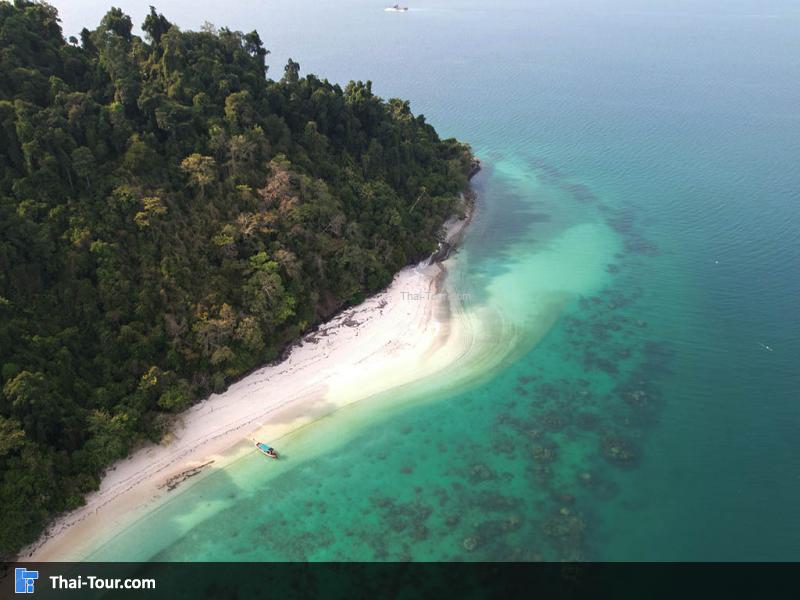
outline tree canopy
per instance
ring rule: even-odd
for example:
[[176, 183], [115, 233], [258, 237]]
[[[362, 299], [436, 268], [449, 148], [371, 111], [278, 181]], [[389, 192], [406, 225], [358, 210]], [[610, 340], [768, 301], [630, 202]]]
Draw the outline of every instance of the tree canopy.
[[170, 416], [257, 366], [276, 358], [287, 343], [337, 310], [386, 285], [399, 268], [430, 253], [467, 180], [471, 157], [468, 147], [454, 140], [441, 140], [423, 117], [412, 115], [408, 102], [374, 96], [370, 82], [350, 82], [344, 88], [309, 74], [301, 78], [299, 64], [291, 60], [278, 82], [267, 78], [266, 50], [258, 34], [204, 27], [202, 31], [182, 31], [152, 8], [142, 26], [146, 40], [134, 35], [131, 18], [113, 7], [96, 28], [66, 42], [55, 9], [43, 2], [0, 2], [0, 491], [0, 555], [8, 556], [35, 538], [54, 514], [81, 505], [85, 493], [96, 488], [104, 468], [144, 440], [160, 438]]

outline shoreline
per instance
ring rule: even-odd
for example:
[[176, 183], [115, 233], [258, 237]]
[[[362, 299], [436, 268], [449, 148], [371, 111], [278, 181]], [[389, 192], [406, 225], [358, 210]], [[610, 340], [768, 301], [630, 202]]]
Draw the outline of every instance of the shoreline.
[[[180, 415], [162, 443], [145, 445], [107, 469], [98, 490], [89, 494], [83, 507], [57, 517], [36, 542], [23, 549], [17, 558], [45, 561], [80, 561], [122, 529], [173, 496], [169, 494], [179, 486], [187, 486], [231, 462], [252, 448], [246, 441], [258, 438], [274, 441], [345, 406], [418, 379], [432, 375], [461, 357], [470, 343], [469, 331], [454, 331], [459, 326], [450, 322], [453, 309], [451, 295], [443, 292], [447, 270], [443, 263], [460, 241], [474, 214], [474, 193], [470, 189], [461, 196], [466, 209], [463, 217], [452, 217], [443, 226], [446, 233], [438, 251], [421, 263], [401, 269], [387, 288], [354, 307], [345, 309], [289, 346], [280, 362], [269, 363], [231, 384], [225, 392], [209, 396]], [[445, 256], [436, 257], [445, 248]]]

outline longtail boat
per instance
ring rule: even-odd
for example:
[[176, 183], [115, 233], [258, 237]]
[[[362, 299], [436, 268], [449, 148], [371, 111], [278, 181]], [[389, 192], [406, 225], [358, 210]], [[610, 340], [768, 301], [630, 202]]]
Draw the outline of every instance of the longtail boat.
[[261, 442], [255, 442], [255, 446], [261, 453], [270, 458], [277, 459], [279, 458], [277, 453], [274, 448], [265, 443]]

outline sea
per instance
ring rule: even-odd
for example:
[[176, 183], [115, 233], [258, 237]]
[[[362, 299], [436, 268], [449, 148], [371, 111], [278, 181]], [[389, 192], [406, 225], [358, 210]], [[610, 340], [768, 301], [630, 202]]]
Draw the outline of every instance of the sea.
[[[410, 0], [408, 13], [385, 12], [382, 0], [249, 0], [233, 3], [183, 0], [159, 3], [157, 9], [183, 29], [199, 28], [205, 21], [243, 31], [258, 30], [269, 51], [270, 76], [277, 79], [291, 56], [303, 71], [338, 83], [370, 79], [377, 95], [407, 99], [443, 136], [468, 141], [485, 166], [473, 182], [478, 208], [462, 246], [449, 264], [449, 285], [462, 306], [457, 314], [485, 332], [474, 341], [476, 359], [336, 412], [282, 440], [271, 440], [285, 457], [276, 463], [254, 452], [184, 488], [84, 558], [141, 561], [556, 561], [800, 561], [800, 45], [800, 4], [790, 0]], [[56, 0], [67, 35], [99, 23], [104, 5]], [[115, 1], [140, 24], [150, 2]]]

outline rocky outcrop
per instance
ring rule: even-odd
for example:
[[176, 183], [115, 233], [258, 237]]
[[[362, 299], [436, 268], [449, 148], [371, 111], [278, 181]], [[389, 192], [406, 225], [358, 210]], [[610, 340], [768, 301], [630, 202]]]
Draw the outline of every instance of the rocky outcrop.
[[471, 163], [470, 170], [468, 176], [469, 179], [471, 179], [481, 170], [482, 166], [481, 160], [476, 157], [473, 157]]
[[[463, 217], [453, 219], [444, 225], [445, 230], [444, 239], [440, 241], [438, 249], [429, 257], [428, 264], [433, 264], [443, 262], [450, 256], [451, 252], [458, 244], [462, 236], [463, 231], [470, 222], [474, 211], [477, 195], [475, 191], [469, 187], [460, 195], [460, 206], [458, 212], [462, 213]], [[471, 180], [482, 168], [482, 162], [476, 157], [472, 157], [468, 178]]]

